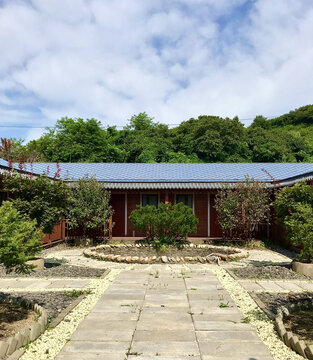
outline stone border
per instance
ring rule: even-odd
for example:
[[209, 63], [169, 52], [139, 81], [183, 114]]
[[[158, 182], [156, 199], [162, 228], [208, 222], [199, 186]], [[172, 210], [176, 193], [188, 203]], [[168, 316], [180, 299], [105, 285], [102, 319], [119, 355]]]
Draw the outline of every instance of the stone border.
[[44, 308], [28, 300], [21, 298], [14, 298], [9, 296], [5, 296], [2, 298], [6, 301], [3, 303], [15, 304], [33, 310], [40, 316], [37, 322], [31, 326], [23, 329], [19, 332], [3, 341], [0, 341], [0, 359], [4, 359], [5, 357], [14, 355], [14, 352], [29, 342], [33, 341], [36, 339], [45, 331], [48, 320], [47, 314]]
[[[102, 254], [97, 250], [116, 248], [134, 248], [147, 247], [152, 248], [152, 245], [148, 244], [128, 244], [107, 244], [101, 245], [84, 250], [83, 254], [86, 257], [98, 260], [132, 264], [133, 263], [145, 264], [160, 263], [202, 263], [219, 264], [220, 260], [226, 261], [245, 258], [249, 256], [249, 252], [247, 251], [232, 247], [221, 247], [203, 244], [195, 245], [197, 244], [185, 244], [181, 246], [184, 248], [202, 248], [212, 249], [213, 252], [209, 255], [205, 257], [201, 256], [170, 257], [166, 256], [140, 257], [136, 256], [125, 256], [110, 254]], [[227, 254], [220, 253], [217, 251], [226, 250], [234, 252], [235, 253]]]
[[305, 358], [310, 359], [308, 360], [313, 360], [313, 345], [306, 345], [304, 341], [299, 339], [296, 335], [291, 332], [286, 330], [283, 321], [284, 316], [289, 316], [290, 312], [296, 311], [297, 309], [304, 308], [312, 308], [313, 304], [308, 301], [302, 301], [304, 302], [292, 303], [287, 306], [284, 306], [278, 309], [277, 314], [275, 320], [276, 328], [279, 335], [287, 346], [293, 349], [297, 353]]

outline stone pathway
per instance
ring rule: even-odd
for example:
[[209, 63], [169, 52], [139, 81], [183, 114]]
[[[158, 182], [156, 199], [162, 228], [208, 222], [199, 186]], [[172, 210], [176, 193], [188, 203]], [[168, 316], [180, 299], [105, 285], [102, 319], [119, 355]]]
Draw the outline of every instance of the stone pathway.
[[248, 291], [259, 292], [265, 292], [263, 291], [270, 292], [278, 293], [291, 292], [301, 292], [306, 291], [313, 292], [313, 280], [238, 280], [242, 287]]
[[259, 338], [250, 325], [242, 322], [241, 314], [227, 292], [223, 288], [209, 266], [194, 265], [190, 266], [176, 265], [171, 266], [159, 265], [142, 266], [138, 265], [131, 270], [123, 270], [110, 286], [92, 310], [80, 324], [71, 339], [64, 347], [55, 359], [60, 360], [88, 359], [123, 360], [127, 359], [150, 360], [154, 359], [163, 360], [209, 360], [213, 359], [220, 360], [224, 359], [241, 360], [267, 360], [272, 359], [269, 351]]
[[23, 291], [21, 292], [30, 291], [36, 291], [34, 292], [43, 291], [59, 291], [77, 289], [81, 289], [87, 286], [92, 279], [84, 279], [54, 278], [17, 278], [0, 278], [0, 292], [16, 292]]

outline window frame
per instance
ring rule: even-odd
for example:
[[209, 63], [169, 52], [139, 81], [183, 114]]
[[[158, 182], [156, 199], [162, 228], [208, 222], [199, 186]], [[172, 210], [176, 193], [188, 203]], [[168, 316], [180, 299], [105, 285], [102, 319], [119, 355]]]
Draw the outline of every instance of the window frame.
[[160, 194], [158, 193], [141, 193], [140, 196], [140, 206], [144, 207], [145, 206], [149, 204], [143, 205], [143, 196], [148, 196], [150, 195], [157, 196], [157, 205], [156, 207], [157, 209], [160, 203]]
[[187, 195], [191, 196], [192, 198], [192, 207], [189, 208], [191, 208], [193, 213], [195, 213], [195, 200], [194, 193], [177, 193], [173, 194], [175, 195], [175, 204], [179, 203], [177, 201], [177, 196], [182, 195], [186, 196]]

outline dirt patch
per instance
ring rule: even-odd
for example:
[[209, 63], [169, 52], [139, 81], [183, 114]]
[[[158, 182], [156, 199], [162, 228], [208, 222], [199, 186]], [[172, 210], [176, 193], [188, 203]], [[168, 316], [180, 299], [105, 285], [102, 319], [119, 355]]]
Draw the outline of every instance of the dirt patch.
[[107, 269], [96, 269], [83, 266], [74, 266], [66, 264], [60, 264], [56, 262], [54, 263], [51, 261], [45, 263], [46, 268], [42, 270], [37, 272], [33, 272], [29, 274], [20, 274], [13, 272], [7, 274], [3, 267], [0, 268], [0, 277], [22, 277], [41, 278], [45, 277], [50, 278], [61, 278], [65, 277], [74, 278], [94, 278], [101, 277], [106, 270]]
[[17, 305], [4, 303], [5, 304], [0, 304], [0, 341], [2, 341], [6, 338], [13, 336], [21, 330], [29, 327], [35, 323], [38, 315], [32, 310], [26, 309]]
[[299, 339], [304, 341], [309, 344], [313, 344], [313, 308], [309, 310], [302, 310], [296, 311], [292, 313], [287, 317], [286, 315], [284, 318], [284, 324], [287, 331], [290, 331], [298, 336]]
[[[290, 304], [295, 304], [299, 302], [300, 301], [305, 301], [312, 304], [312, 308], [313, 306], [313, 293], [308, 292], [304, 292], [302, 293], [279, 293], [275, 294], [271, 293], [256, 293], [255, 295], [261, 300], [268, 310], [274, 314], [276, 314], [278, 309], [279, 308], [283, 306], [285, 306], [285, 307]], [[312, 327], [312, 322], [311, 325]]]
[[80, 292], [75, 293], [73, 292], [41, 292], [43, 293], [37, 292], [31, 293], [24, 293], [14, 294], [0, 293], [0, 298], [5, 298], [9, 296], [11, 298], [21, 298], [26, 299], [32, 302], [41, 306], [46, 310], [48, 317], [49, 323], [60, 314], [59, 313], [68, 306], [79, 296]]
[[284, 279], [288, 280], [295, 279], [302, 280], [311, 279], [310, 277], [296, 273], [289, 268], [284, 266], [249, 266], [241, 268], [234, 268], [230, 269], [240, 278], [245, 279], [274, 279], [278, 280]]

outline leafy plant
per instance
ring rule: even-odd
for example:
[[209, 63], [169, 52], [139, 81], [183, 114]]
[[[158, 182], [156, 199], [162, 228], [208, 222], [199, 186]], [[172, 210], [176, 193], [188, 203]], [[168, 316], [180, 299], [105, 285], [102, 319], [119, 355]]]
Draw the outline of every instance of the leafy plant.
[[274, 205], [279, 217], [279, 221], [286, 226], [289, 238], [292, 244], [300, 248], [301, 250], [299, 259], [311, 261], [313, 260], [313, 187], [304, 183], [298, 183], [291, 187], [285, 187], [277, 196]]
[[37, 223], [41, 228], [44, 233], [51, 233], [55, 224], [57, 224], [64, 216], [67, 211], [69, 204], [69, 198], [70, 188], [61, 180], [56, 180], [57, 173], [54, 180], [44, 175], [33, 177], [35, 176], [29, 175], [29, 176], [20, 174], [12, 170], [10, 173], [4, 175], [3, 178], [4, 190], [8, 192], [11, 196], [10, 200], [14, 206], [21, 214], [26, 215], [31, 219], [35, 219]]
[[243, 240], [250, 240], [258, 224], [267, 219], [270, 208], [270, 193], [265, 184], [254, 180], [247, 177], [245, 181], [246, 182], [238, 183], [233, 187], [228, 186], [223, 188], [216, 196], [215, 207], [217, 211], [219, 222], [222, 228], [224, 238], [239, 238]]
[[129, 219], [139, 231], [144, 231], [147, 237], [157, 249], [161, 249], [166, 244], [171, 245], [175, 244], [180, 245], [182, 240], [185, 240], [189, 233], [196, 232], [196, 227], [198, 220], [193, 213], [191, 208], [181, 203], [173, 205], [169, 203], [168, 204], [160, 203], [158, 207], [148, 205], [144, 207], [137, 205], [137, 209], [132, 212]]
[[36, 220], [29, 221], [25, 216], [21, 215], [11, 202], [5, 201], [0, 208], [0, 263], [4, 265], [8, 272], [14, 270], [17, 272], [28, 273], [33, 269], [33, 265], [26, 264], [26, 262], [36, 255], [40, 250], [41, 238], [42, 236], [40, 231], [36, 227]]
[[86, 237], [88, 229], [98, 229], [107, 224], [113, 212], [109, 203], [110, 195], [96, 179], [87, 176], [72, 184], [71, 190], [70, 205], [67, 217], [70, 227], [73, 228], [82, 227], [84, 237]]

